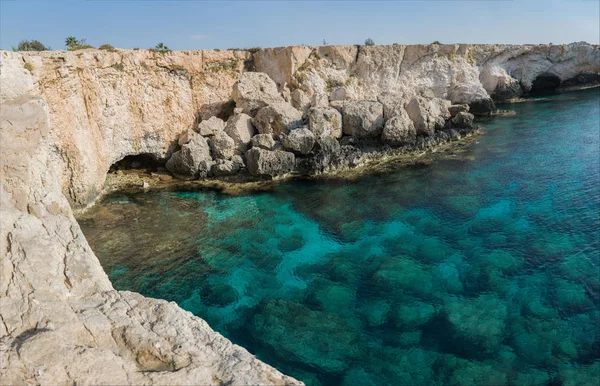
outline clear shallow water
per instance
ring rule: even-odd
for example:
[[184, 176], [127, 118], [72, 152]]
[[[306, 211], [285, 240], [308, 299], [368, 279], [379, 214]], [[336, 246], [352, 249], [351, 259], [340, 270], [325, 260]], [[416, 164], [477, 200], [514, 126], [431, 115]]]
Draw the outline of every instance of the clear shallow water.
[[594, 385], [600, 376], [600, 121], [598, 88], [509, 106], [517, 115], [483, 121], [488, 130], [471, 148], [472, 161], [447, 161], [366, 177], [357, 181], [301, 181], [284, 184], [267, 193], [232, 198], [215, 192], [168, 192], [110, 196], [94, 209], [92, 220], [80, 220], [83, 230], [116, 288], [137, 291], [147, 296], [172, 300], [206, 320], [215, 329], [279, 369], [312, 385], [475, 385]]

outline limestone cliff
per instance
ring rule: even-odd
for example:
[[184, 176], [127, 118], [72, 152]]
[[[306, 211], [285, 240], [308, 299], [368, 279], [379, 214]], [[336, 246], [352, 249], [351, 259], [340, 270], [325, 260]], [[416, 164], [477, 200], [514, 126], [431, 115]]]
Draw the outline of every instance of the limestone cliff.
[[390, 95], [407, 100], [427, 90], [437, 97], [471, 105], [471, 110], [484, 115], [494, 109], [494, 102], [513, 98], [542, 89], [578, 86], [597, 83], [600, 70], [599, 47], [582, 44], [557, 46], [435, 45], [358, 47], [354, 46], [294, 47], [267, 49], [253, 53], [246, 51], [201, 51], [157, 52], [133, 50], [24, 53], [0, 52], [1, 233], [0, 312], [0, 379], [9, 384], [207, 384], [288, 384], [297, 383], [211, 330], [204, 321], [180, 309], [177, 305], [127, 292], [115, 291], [83, 236], [73, 216], [73, 208], [83, 207], [96, 198], [110, 166], [127, 155], [148, 154], [164, 160], [173, 152], [180, 133], [197, 126], [198, 121], [216, 115], [225, 118], [232, 114], [231, 89], [243, 72], [252, 70], [267, 73], [277, 84], [282, 97], [301, 111], [311, 106], [328, 106], [331, 101], [353, 99], [383, 100]]

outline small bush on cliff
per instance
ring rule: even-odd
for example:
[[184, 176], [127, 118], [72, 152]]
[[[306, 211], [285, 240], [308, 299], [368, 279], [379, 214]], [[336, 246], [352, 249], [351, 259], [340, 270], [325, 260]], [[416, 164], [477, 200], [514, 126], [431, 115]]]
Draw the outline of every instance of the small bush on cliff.
[[375, 43], [371, 38], [367, 38], [365, 41], [365, 45], [368, 46], [374, 46], [375, 44]]
[[26, 63], [24, 66], [24, 68], [30, 72], [33, 72], [34, 67], [30, 63]]
[[160, 42], [152, 49], [150, 49], [151, 51], [164, 52], [169, 52], [172, 50], [162, 42]]
[[441, 45], [440, 41], [437, 41], [437, 40], [432, 43], [432, 44]]
[[20, 42], [16, 48], [13, 47], [13, 51], [44, 51], [49, 50], [49, 47], [46, 47], [44, 44], [37, 40], [24, 40]]
[[88, 44], [86, 39], [76, 39], [75, 37], [71, 36], [67, 38], [66, 37], [65, 44], [66, 46], [68, 51], [72, 51], [91, 48], [95, 48], [94, 47]]
[[105, 50], [111, 52], [116, 52], [116, 51], [115, 47], [109, 44], [104, 44], [99, 47], [100, 50]]

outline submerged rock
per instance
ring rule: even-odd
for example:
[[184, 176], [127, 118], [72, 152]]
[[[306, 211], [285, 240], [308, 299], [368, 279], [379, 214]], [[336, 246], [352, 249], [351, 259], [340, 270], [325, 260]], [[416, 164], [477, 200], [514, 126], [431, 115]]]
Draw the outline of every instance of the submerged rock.
[[272, 151], [259, 148], [252, 148], [246, 152], [246, 161], [248, 170], [252, 176], [267, 176], [272, 177], [282, 175], [290, 172], [294, 169], [295, 163], [295, 157], [293, 153], [279, 150]]
[[328, 373], [341, 373], [351, 365], [352, 359], [360, 355], [360, 350], [356, 343], [359, 337], [355, 330], [347, 325], [346, 321], [335, 314], [319, 311], [314, 311], [300, 304], [291, 301], [281, 300], [272, 300], [264, 304], [253, 318], [250, 326], [250, 330], [254, 338], [266, 343], [273, 349], [276, 355], [289, 361], [304, 363]]
[[383, 107], [381, 103], [374, 101], [361, 100], [359, 101], [350, 101], [345, 103], [342, 108], [343, 124], [343, 132], [344, 134], [360, 138], [367, 137], [375, 137], [381, 134], [384, 126]]

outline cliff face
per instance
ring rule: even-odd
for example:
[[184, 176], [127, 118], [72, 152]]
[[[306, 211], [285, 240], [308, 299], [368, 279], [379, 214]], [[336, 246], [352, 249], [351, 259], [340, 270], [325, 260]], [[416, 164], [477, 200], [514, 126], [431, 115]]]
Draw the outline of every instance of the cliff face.
[[245, 70], [265, 72], [276, 82], [282, 95], [300, 110], [344, 99], [380, 99], [389, 95], [406, 100], [428, 89], [437, 97], [471, 105], [472, 112], [489, 113], [495, 101], [513, 98], [540, 89], [570, 87], [597, 82], [600, 65], [598, 46], [574, 45], [563, 46], [443, 45], [357, 47], [353, 46], [293, 47], [266, 49], [253, 53], [245, 51], [187, 51], [163, 53], [146, 51], [96, 51], [25, 53], [0, 52], [1, 215], [0, 332], [0, 376], [6, 383], [87, 383], [136, 384], [201, 383], [282, 384], [295, 382], [212, 331], [204, 322], [170, 303], [114, 290], [74, 219], [71, 208], [83, 207], [98, 195], [110, 165], [128, 155], [147, 154], [165, 160], [173, 150], [178, 136], [202, 119], [217, 115], [225, 118], [231, 114], [231, 88]]

